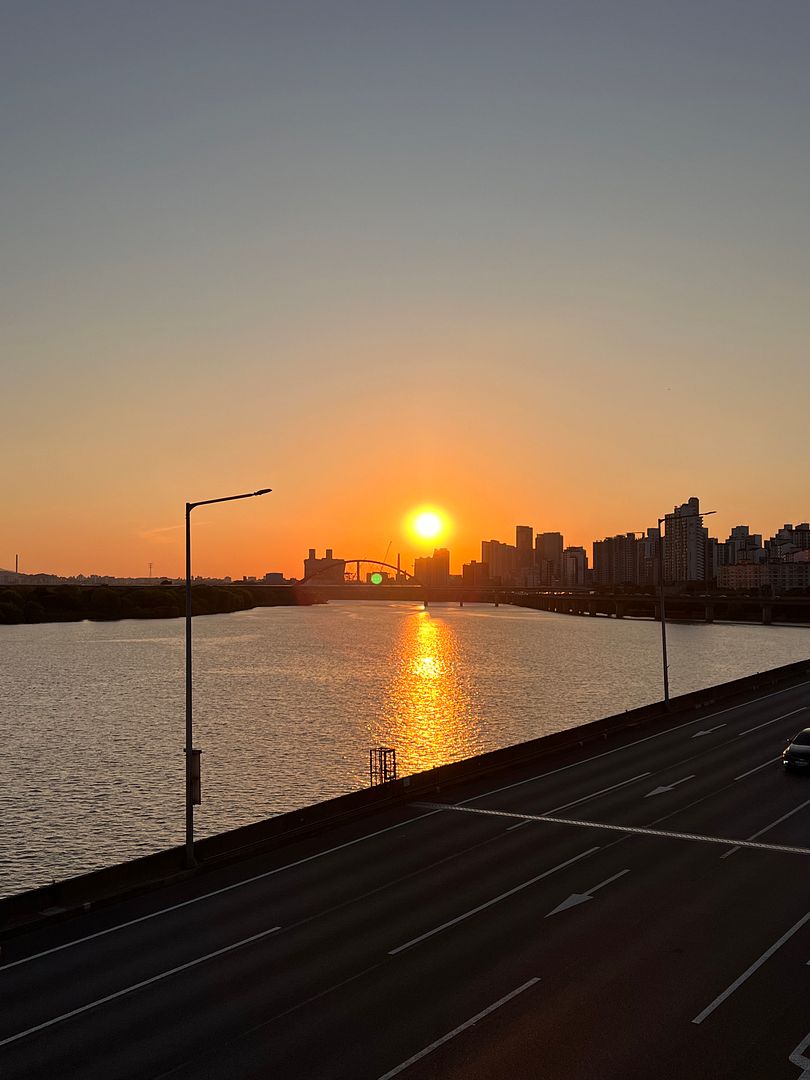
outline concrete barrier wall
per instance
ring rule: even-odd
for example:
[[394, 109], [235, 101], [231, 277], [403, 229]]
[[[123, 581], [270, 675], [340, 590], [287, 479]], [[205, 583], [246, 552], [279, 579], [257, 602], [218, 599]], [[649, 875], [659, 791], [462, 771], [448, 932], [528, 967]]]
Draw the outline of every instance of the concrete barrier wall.
[[197, 841], [195, 848], [200, 865], [192, 871], [184, 867], [184, 849], [180, 846], [0, 900], [0, 939], [23, 925], [46, 919], [63, 917], [125, 895], [145, 891], [164, 883], [198, 875], [210, 868], [235, 862], [385, 808], [495, 772], [526, 764], [558, 751], [581, 747], [639, 725], [667, 726], [683, 721], [685, 712], [727, 704], [757, 692], [766, 692], [810, 677], [810, 660], [798, 662], [671, 699], [669, 710], [659, 702], [406, 777], [375, 788], [364, 789]]

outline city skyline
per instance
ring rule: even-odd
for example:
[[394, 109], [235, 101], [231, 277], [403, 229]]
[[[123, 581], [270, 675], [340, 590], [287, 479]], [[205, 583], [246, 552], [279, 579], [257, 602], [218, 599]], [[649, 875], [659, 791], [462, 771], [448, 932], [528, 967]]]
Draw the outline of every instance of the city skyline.
[[195, 521], [195, 558], [209, 573], [264, 571], [266, 551], [290, 571], [311, 543], [383, 551], [411, 507], [433, 500], [456, 520], [460, 536], [505, 535], [514, 520], [556, 523], [575, 544], [643, 525], [694, 489], [718, 512], [718, 528], [802, 519], [806, 477], [798, 442], [809, 394], [807, 201], [810, 12], [805, 5], [712, 4], [500, 5], [497, 13], [459, 4], [310, 6], [173, 4], [167, 9], [88, 3], [7, 4], [3, 12], [4, 299], [2, 564], [19, 552], [29, 570], [180, 572], [183, 503], [268, 484], [275, 492], [259, 506], [210, 510]]
[[[406, 551], [396, 548], [392, 541], [382, 553], [368, 550], [368, 545], [350, 550], [339, 542], [322, 545], [328, 559], [336, 552], [335, 558], [348, 561], [385, 562], [391, 565], [401, 558], [403, 568], [412, 573], [418, 560], [428, 559], [437, 548], [451, 552], [448, 572], [460, 577], [466, 563], [487, 563], [487, 545], [497, 545], [512, 552], [515, 558], [510, 568], [535, 566], [538, 562], [541, 542], [544, 537], [558, 537], [560, 556], [564, 550], [585, 550], [587, 554], [586, 566], [593, 571], [596, 546], [612, 541], [619, 541], [631, 536], [648, 537], [657, 530], [657, 521], [636, 529], [620, 528], [612, 533], [602, 531], [581, 543], [570, 537], [565, 528], [539, 530], [532, 524], [513, 523], [496, 538], [493, 529], [476, 541], [468, 537], [460, 540], [458, 523], [447, 518], [447, 527], [438, 527], [438, 533], [421, 538], [421, 547], [413, 550], [406, 545], [416, 536], [413, 527], [414, 512], [402, 518], [402, 538]], [[738, 521], [725, 529], [702, 527], [707, 536], [721, 545], [731, 544], [750, 551], [752, 541], [757, 541], [761, 553], [763, 536], [769, 544], [784, 528], [806, 524], [806, 514], [793, 517], [789, 522], [784, 518], [770, 529], [758, 529], [749, 522]], [[194, 577], [237, 580], [242, 578], [260, 580], [269, 574], [275, 577], [280, 573], [290, 580], [301, 579], [300, 564], [305, 557], [300, 551], [292, 568], [269, 556], [258, 570], [229, 570], [213, 574], [195, 562]], [[29, 569], [22, 563], [19, 571], [21, 575], [50, 575], [67, 578], [103, 577], [141, 580], [182, 577], [181, 572], [164, 571], [159, 564], [149, 564], [145, 573], [110, 574], [102, 570], [78, 570], [63, 572], [52, 569]], [[530, 560], [520, 558], [518, 548], [521, 538], [525, 540], [531, 533]], [[695, 513], [686, 503], [676, 504], [662, 516], [670, 518], [679, 512]], [[710, 512], [717, 523], [716, 512], [698, 508], [700, 522]], [[5, 566], [0, 558], [0, 573], [15, 573], [11, 565]], [[320, 532], [340, 536], [339, 531], [320, 528]], [[307, 545], [311, 559], [319, 545]], [[456, 544], [447, 538], [455, 535]], [[699, 506], [700, 500], [690, 499]]]

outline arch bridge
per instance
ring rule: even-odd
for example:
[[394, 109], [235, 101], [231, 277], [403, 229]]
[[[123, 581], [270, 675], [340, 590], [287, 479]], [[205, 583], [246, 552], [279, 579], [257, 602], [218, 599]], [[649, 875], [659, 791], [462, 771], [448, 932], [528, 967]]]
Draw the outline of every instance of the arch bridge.
[[[360, 565], [367, 565], [378, 569], [382, 567], [394, 571], [395, 576], [393, 581], [374, 583], [370, 584], [397, 584], [397, 578], [405, 579], [410, 586], [421, 586], [420, 582], [410, 573], [402, 568], [378, 559], [360, 558], [352, 558], [350, 559], [335, 559], [331, 565], [320, 567], [298, 581], [299, 586], [316, 580], [321, 575], [328, 572], [334, 572], [335, 564], [343, 562], [345, 566], [344, 573], [344, 583], [353, 583], [364, 584], [360, 577]], [[350, 577], [348, 567], [355, 567], [355, 577]]]

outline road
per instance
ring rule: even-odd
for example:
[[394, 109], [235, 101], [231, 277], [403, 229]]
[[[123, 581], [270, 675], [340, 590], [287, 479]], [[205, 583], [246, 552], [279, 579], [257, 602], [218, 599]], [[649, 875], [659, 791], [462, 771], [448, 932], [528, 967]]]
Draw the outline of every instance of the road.
[[647, 726], [494, 778], [440, 791], [431, 799], [379, 813], [273, 853], [6, 940], [0, 968], [0, 1076], [121, 1079], [275, 1078], [549, 1080], [810, 1080], [810, 779], [784, 774], [777, 757], [790, 736], [810, 723], [810, 683], [800, 683], [731, 708], [675, 720], [669, 729]]

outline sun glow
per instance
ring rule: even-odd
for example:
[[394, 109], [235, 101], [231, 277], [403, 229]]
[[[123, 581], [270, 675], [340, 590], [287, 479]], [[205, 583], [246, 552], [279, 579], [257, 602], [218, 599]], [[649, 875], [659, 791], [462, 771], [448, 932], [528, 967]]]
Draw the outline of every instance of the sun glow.
[[435, 539], [441, 534], [444, 528], [444, 524], [439, 514], [431, 510], [423, 510], [416, 513], [411, 522], [411, 527], [416, 536], [422, 539]]

